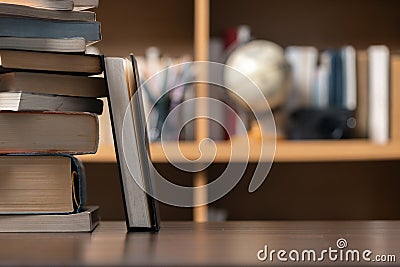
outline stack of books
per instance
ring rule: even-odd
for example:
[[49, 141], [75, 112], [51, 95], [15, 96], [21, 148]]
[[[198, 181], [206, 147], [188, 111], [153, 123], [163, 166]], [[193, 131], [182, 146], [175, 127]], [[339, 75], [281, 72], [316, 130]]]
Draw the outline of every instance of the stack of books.
[[99, 98], [107, 96], [105, 79], [95, 76], [103, 72], [101, 56], [86, 54], [86, 47], [101, 39], [100, 23], [96, 21], [95, 13], [88, 10], [98, 6], [98, 0], [8, 0], [0, 2], [0, 129], [0, 220], [0, 232], [69, 232], [92, 231], [98, 222], [98, 212], [96, 207], [84, 207], [86, 195], [85, 174], [82, 163], [72, 155], [97, 153], [99, 134], [98, 115], [102, 113], [104, 103]]

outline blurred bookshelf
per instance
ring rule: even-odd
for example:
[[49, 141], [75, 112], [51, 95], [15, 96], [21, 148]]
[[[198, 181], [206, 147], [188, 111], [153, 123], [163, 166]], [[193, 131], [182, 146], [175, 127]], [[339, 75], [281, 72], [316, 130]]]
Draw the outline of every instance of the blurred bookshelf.
[[[347, 161], [357, 161], [394, 160], [400, 158], [400, 144], [397, 142], [391, 142], [385, 145], [378, 145], [366, 140], [319, 141], [282, 141], [277, 141], [277, 147], [274, 162], [312, 162]], [[236, 162], [247, 161], [247, 155], [242, 157], [231, 158], [231, 146], [233, 145], [240, 149], [242, 142], [220, 141], [216, 143], [216, 151], [214, 154], [214, 149], [207, 149], [207, 147], [203, 147], [202, 159], [206, 162], [214, 158], [214, 163]], [[150, 148], [152, 161], [156, 163], [180, 162], [183, 158], [179, 155], [166, 155], [164, 150], [168, 150], [168, 147], [176, 144], [162, 144], [157, 142], [151, 144]], [[116, 163], [115, 153], [113, 146], [102, 146], [96, 155], [90, 155], [78, 156], [84, 161], [89, 163]], [[201, 155], [198, 143], [183, 141], [178, 144], [183, 157], [190, 161], [198, 160]], [[250, 139], [250, 145], [249, 162], [258, 162], [261, 154], [259, 149], [261, 142]]]
[[[284, 47], [292, 45], [310, 45], [320, 49], [351, 44], [358, 49], [365, 49], [372, 44], [385, 44], [393, 51], [400, 50], [400, 41], [398, 11], [400, 7], [400, 0], [354, 0], [348, 1], [318, 0], [198, 0], [174, 0], [162, 1], [153, 0], [149, 1], [103, 1], [98, 12], [99, 20], [103, 22], [103, 40], [99, 47], [103, 53], [109, 56], [125, 56], [132, 51], [141, 56], [147, 47], [156, 45], [163, 51], [167, 51], [172, 55], [191, 54], [195, 60], [208, 60], [210, 38], [221, 35], [223, 30], [233, 25], [245, 24], [250, 26], [254, 35], [259, 39], [266, 39], [277, 43]], [[297, 141], [279, 140], [276, 147], [275, 162], [327, 162], [400, 160], [400, 80], [394, 70], [392, 61], [390, 99], [390, 141], [384, 145], [376, 144], [368, 139]], [[243, 162], [247, 157], [231, 158], [231, 146], [241, 146], [241, 142], [234, 138], [230, 141], [216, 141], [216, 152], [212, 149], [203, 148], [203, 157], [206, 162], [213, 158], [215, 163], [225, 163], [229, 161]], [[179, 146], [184, 157], [190, 160], [197, 160], [200, 156], [199, 141], [208, 135], [209, 129], [204, 121], [199, 120], [196, 125], [196, 141], [180, 141]], [[101, 145], [97, 154], [80, 156], [86, 163], [114, 163], [116, 159], [113, 144]], [[175, 144], [169, 143], [163, 144], [157, 142], [150, 144], [152, 162], [163, 163], [181, 160], [180, 155], [170, 155], [168, 160], [163, 150]], [[260, 155], [260, 141], [250, 140], [249, 162], [256, 162]], [[200, 210], [193, 215], [196, 221], [207, 221], [206, 209]], [[207, 175], [202, 173], [194, 177], [196, 186], [207, 181]], [[207, 87], [199, 86], [197, 96], [207, 96], [209, 93]], [[400, 65], [395, 69], [400, 71]]]

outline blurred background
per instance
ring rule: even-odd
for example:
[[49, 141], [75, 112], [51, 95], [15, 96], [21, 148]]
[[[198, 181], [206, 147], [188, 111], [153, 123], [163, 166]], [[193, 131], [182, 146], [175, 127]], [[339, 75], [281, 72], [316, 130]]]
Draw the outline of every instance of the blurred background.
[[[172, 65], [194, 60], [208, 60], [230, 65], [244, 72], [256, 82], [268, 100], [276, 120], [278, 141], [275, 162], [267, 179], [258, 191], [250, 194], [247, 190], [256, 163], [249, 163], [245, 176], [231, 193], [218, 201], [200, 209], [178, 208], [160, 204], [161, 220], [275, 220], [320, 219], [324, 220], [353, 219], [400, 219], [399, 199], [400, 143], [400, 80], [397, 76], [400, 69], [400, 55], [395, 54], [400, 45], [400, 2], [395, 0], [134, 0], [102, 0], [97, 11], [97, 20], [102, 23], [103, 41], [98, 44], [97, 49], [107, 56], [127, 57], [132, 51], [138, 58], [140, 73], [143, 81], [162, 69]], [[254, 125], [253, 115], [224, 90], [215, 86], [201, 87], [189, 86], [161, 99], [150, 118], [151, 156], [159, 172], [175, 183], [190, 186], [216, 179], [223, 171], [229, 158], [225, 148], [231, 144], [231, 139], [250, 133], [253, 147], [251, 159], [259, 155], [257, 129]], [[199, 93], [228, 103], [245, 123], [248, 132], [240, 131], [232, 114], [226, 113], [215, 107], [209, 107], [236, 135], [229, 137], [221, 126], [211, 122], [188, 124], [179, 134], [183, 149], [194, 158], [198, 139], [207, 136], [217, 141], [217, 161], [200, 174], [187, 173], [176, 169], [166, 160], [159, 143], [159, 125], [176, 104], [200, 94]], [[122, 200], [109, 119], [106, 111], [101, 120], [101, 136], [99, 154], [83, 157], [87, 171], [89, 204], [101, 205], [102, 220], [123, 220]], [[147, 103], [162, 94], [165, 84], [159, 83], [149, 87], [145, 96]], [[166, 79], [179, 79], [190, 74], [190, 70], [182, 70], [177, 73], [170, 73]], [[186, 111], [178, 120], [195, 113], [195, 109]], [[225, 76], [225, 83], [235, 82]]]

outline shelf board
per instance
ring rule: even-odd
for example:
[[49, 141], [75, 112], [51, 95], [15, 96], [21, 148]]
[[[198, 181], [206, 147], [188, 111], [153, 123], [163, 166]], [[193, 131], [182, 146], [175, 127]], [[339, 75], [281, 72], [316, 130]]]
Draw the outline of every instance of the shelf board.
[[[335, 161], [357, 161], [380, 160], [393, 160], [400, 159], [400, 143], [391, 142], [385, 145], [381, 145], [375, 144], [367, 140], [343, 140], [339, 141], [278, 141], [275, 156], [275, 162], [312, 162]], [[232, 142], [222, 141], [216, 143], [216, 149], [215, 158], [213, 153], [214, 149], [208, 144], [202, 144], [203, 151], [210, 151], [210, 153], [203, 153], [201, 160], [198, 162], [206, 162], [213, 161], [217, 163], [224, 163], [229, 161], [238, 162], [245, 161], [245, 156], [241, 155], [231, 158], [231, 144], [235, 145], [239, 149], [244, 148], [243, 141], [237, 140]], [[168, 143], [163, 146], [159, 143], [152, 143], [150, 147], [151, 149], [152, 161], [157, 163], [174, 162], [182, 162], [181, 157], [178, 153], [171, 153], [167, 157], [164, 151], [173, 151], [173, 147], [177, 147], [172, 143]], [[97, 155], [89, 155], [79, 156], [84, 162], [105, 163], [114, 163], [116, 160], [113, 146], [100, 147]], [[198, 160], [201, 154], [197, 143], [193, 142], [180, 142], [179, 147], [185, 157], [192, 161]], [[249, 162], [258, 162], [260, 155], [260, 141], [251, 141], [250, 145]]]

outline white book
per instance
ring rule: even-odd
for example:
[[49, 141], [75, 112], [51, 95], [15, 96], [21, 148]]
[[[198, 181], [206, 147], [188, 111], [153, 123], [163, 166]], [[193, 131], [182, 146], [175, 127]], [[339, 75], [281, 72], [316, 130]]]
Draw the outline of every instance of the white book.
[[314, 47], [307, 47], [293, 46], [286, 49], [286, 57], [292, 69], [292, 77], [293, 85], [291, 95], [288, 104], [290, 109], [294, 109], [300, 107], [307, 107], [311, 105], [312, 99], [312, 90], [315, 78], [315, 74], [317, 69], [318, 53], [317, 49]]
[[330, 53], [326, 52], [322, 52], [320, 56], [320, 64], [318, 67], [316, 75], [316, 82], [314, 96], [314, 106], [324, 109], [324, 108], [328, 108], [329, 104], [329, 77], [331, 70], [331, 57]]
[[138, 71], [136, 67], [135, 59], [132, 56], [132, 62], [126, 59], [118, 58], [105, 58], [105, 76], [107, 80], [109, 93], [109, 103], [110, 111], [113, 127], [113, 131], [118, 165], [122, 184], [127, 226], [129, 231], [157, 231], [159, 226], [156, 211], [154, 199], [148, 195], [142, 188], [150, 188], [153, 175], [150, 169], [148, 141], [144, 114], [143, 101], [141, 90], [138, 90], [139, 86], [139, 82]]
[[384, 46], [372, 46], [368, 49], [369, 65], [369, 113], [368, 124], [369, 138], [373, 141], [379, 144], [386, 144], [389, 140], [389, 122], [390, 118], [389, 109], [389, 73], [390, 53], [388, 47]]
[[344, 77], [344, 97], [343, 101], [345, 108], [351, 110], [355, 110], [357, 107], [357, 83], [356, 60], [356, 52], [353, 46], [347, 46], [342, 49], [342, 53]]

